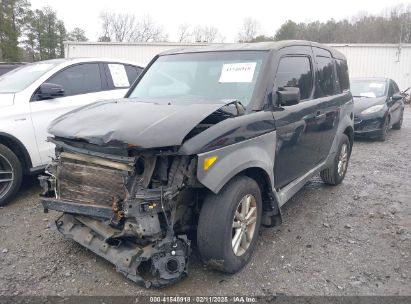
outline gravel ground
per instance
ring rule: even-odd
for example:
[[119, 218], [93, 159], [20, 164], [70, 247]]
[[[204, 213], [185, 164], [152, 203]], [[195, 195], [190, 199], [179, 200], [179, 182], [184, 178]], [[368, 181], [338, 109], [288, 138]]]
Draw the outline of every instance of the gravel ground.
[[267, 295], [282, 293], [289, 295], [411, 295], [411, 165], [411, 109], [407, 106], [402, 131], [391, 130], [386, 143], [366, 140], [356, 141], [347, 175], [342, 185], [335, 187], [325, 186], [319, 178], [315, 178], [283, 207], [283, 225], [272, 229], [262, 229], [257, 249], [251, 261], [240, 273], [230, 276], [215, 272], [203, 266], [195, 249], [192, 255], [189, 276], [175, 285], [161, 290], [147, 290], [126, 279], [109, 263], [72, 241], [64, 240], [49, 229], [48, 222], [58, 217], [56, 212], [44, 213], [38, 202], [37, 195], [39, 191], [35, 177], [27, 178], [17, 198], [6, 207], [0, 209], [0, 295], [176, 295], [231, 295], [235, 294], [256, 295]]

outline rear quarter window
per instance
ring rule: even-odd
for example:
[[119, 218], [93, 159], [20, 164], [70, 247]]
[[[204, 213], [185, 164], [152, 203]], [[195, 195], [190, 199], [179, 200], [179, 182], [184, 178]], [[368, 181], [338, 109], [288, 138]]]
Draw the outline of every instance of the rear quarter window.
[[349, 90], [350, 88], [349, 76], [348, 67], [347, 61], [338, 59], [335, 60], [336, 64], [336, 68], [338, 81], [340, 89], [343, 92]]

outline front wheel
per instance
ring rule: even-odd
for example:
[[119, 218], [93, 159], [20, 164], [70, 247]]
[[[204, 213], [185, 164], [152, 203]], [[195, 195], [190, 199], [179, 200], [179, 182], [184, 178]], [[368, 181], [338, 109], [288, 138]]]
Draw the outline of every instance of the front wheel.
[[403, 111], [404, 113], [403, 109], [401, 112], [399, 121], [393, 125], [393, 129], [398, 130], [400, 130], [402, 126], [403, 120]]
[[336, 185], [340, 184], [343, 180], [346, 174], [349, 160], [351, 152], [351, 147], [350, 142], [348, 138], [345, 134], [342, 134], [341, 137], [336, 155], [332, 164], [329, 168], [325, 169], [320, 172], [320, 175], [324, 183], [331, 185]]
[[16, 193], [19, 189], [22, 181], [22, 167], [20, 162], [16, 155], [9, 148], [5, 146], [0, 144], [0, 206], [5, 205]]
[[381, 141], [385, 141], [387, 137], [387, 135], [389, 128], [390, 121], [388, 116], [387, 116], [384, 121], [383, 125], [380, 131], [378, 138]]
[[205, 263], [220, 271], [228, 273], [233, 273], [237, 272], [247, 264], [256, 246], [261, 221], [262, 207], [262, 202], [260, 189], [257, 183], [251, 178], [244, 176], [238, 176], [231, 181], [217, 194], [209, 194], [204, 201], [200, 214], [197, 233], [197, 243], [200, 255]]

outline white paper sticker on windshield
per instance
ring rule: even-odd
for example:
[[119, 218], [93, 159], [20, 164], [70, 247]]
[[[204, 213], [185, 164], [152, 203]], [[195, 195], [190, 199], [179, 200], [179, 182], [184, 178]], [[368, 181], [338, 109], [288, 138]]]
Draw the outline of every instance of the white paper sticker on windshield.
[[251, 82], [253, 78], [256, 65], [256, 62], [247, 62], [245, 63], [223, 64], [223, 65], [219, 81], [221, 83], [230, 83], [247, 82]]
[[376, 94], [373, 92], [364, 92], [366, 93], [361, 93], [360, 96], [374, 98], [376, 97]]
[[369, 87], [372, 88], [382, 88], [384, 85], [384, 83], [370, 83]]
[[124, 65], [120, 64], [108, 64], [109, 69], [113, 80], [113, 83], [115, 87], [129, 87], [130, 85], [126, 72]]

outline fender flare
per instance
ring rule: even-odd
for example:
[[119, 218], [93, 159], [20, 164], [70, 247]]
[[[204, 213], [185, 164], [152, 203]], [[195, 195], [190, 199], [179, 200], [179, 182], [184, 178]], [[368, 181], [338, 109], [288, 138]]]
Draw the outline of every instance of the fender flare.
[[[276, 132], [275, 131], [256, 137], [215, 150], [204, 153], [198, 154], [197, 173], [197, 177], [201, 184], [213, 192], [218, 193], [224, 186], [227, 182], [244, 170], [251, 168], [259, 168], [265, 171], [270, 180], [272, 189], [274, 189], [274, 166], [276, 139]], [[217, 160], [207, 171], [203, 168], [204, 160], [212, 156], [217, 156]]]

